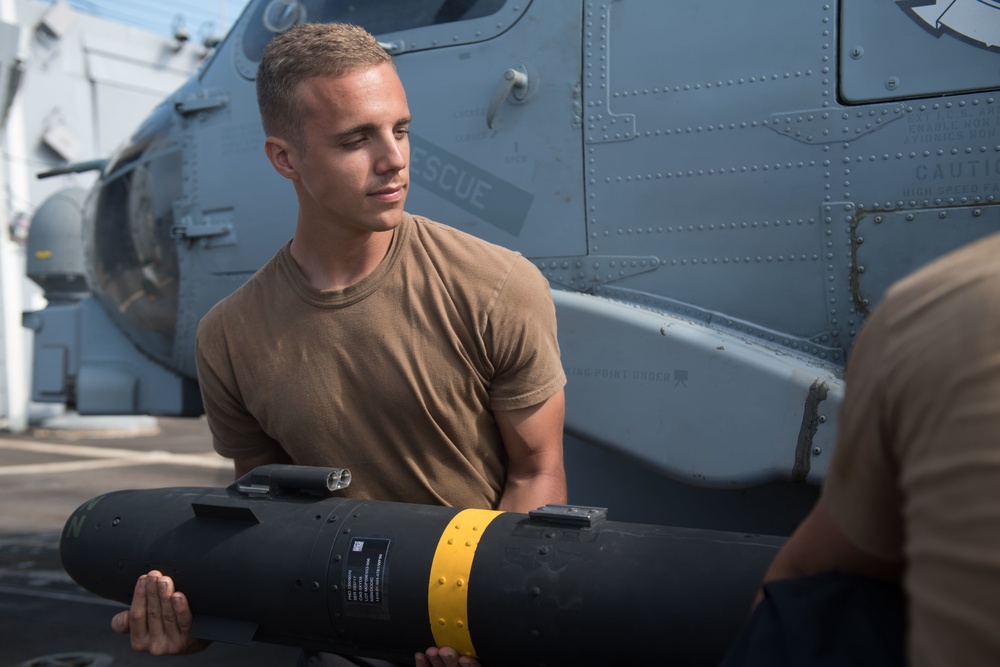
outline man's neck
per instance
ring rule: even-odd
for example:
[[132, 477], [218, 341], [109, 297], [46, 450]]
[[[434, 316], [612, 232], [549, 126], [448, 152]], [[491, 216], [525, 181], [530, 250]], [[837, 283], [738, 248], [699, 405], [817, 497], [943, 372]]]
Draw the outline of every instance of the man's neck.
[[394, 230], [379, 232], [369, 232], [337, 238], [309, 233], [300, 225], [297, 229], [290, 248], [291, 256], [312, 286], [320, 290], [337, 290], [346, 288], [360, 281], [373, 272], [385, 257], [392, 242]]

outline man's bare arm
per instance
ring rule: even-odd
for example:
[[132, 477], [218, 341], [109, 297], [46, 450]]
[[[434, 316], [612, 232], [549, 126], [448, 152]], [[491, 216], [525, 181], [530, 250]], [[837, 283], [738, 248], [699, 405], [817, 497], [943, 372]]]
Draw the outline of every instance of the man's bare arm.
[[549, 503], [566, 503], [567, 490], [563, 456], [563, 427], [565, 411], [565, 393], [561, 390], [550, 398], [536, 405], [517, 410], [495, 411], [495, 417], [503, 439], [508, 459], [507, 474], [505, 485], [498, 508], [505, 511], [526, 512]]
[[[506, 483], [498, 508], [505, 511], [526, 512], [549, 503], [566, 503], [566, 481], [563, 463], [562, 432], [564, 417], [564, 395], [561, 391], [538, 405], [516, 410], [495, 411], [494, 415], [503, 439], [508, 459]], [[415, 654], [416, 667], [481, 667], [478, 660], [460, 655], [450, 647], [430, 647], [423, 653]]]

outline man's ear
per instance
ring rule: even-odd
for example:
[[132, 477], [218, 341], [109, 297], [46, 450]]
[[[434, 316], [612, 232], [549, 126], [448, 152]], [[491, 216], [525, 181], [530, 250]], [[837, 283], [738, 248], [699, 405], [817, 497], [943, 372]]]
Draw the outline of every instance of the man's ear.
[[267, 136], [264, 146], [266, 155], [274, 168], [278, 173], [287, 178], [293, 180], [297, 180], [297, 154], [294, 148], [287, 140], [273, 136]]

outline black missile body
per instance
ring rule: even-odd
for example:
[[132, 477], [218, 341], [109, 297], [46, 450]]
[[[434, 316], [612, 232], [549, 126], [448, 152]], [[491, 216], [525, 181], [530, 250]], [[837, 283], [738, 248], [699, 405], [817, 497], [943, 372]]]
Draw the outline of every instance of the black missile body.
[[757, 586], [783, 538], [607, 521], [603, 509], [553, 505], [525, 514], [328, 497], [332, 469], [265, 465], [228, 488], [175, 488], [111, 492], [82, 505], [68, 520], [61, 539], [62, 565], [79, 585], [100, 596], [129, 604], [137, 577], [154, 568], [172, 577], [195, 611], [195, 636], [233, 643], [270, 642], [336, 653], [412, 661], [413, 653], [433, 645], [447, 645], [480, 658], [484, 665], [608, 665], [625, 661], [677, 665], [716, 665], [746, 617]]

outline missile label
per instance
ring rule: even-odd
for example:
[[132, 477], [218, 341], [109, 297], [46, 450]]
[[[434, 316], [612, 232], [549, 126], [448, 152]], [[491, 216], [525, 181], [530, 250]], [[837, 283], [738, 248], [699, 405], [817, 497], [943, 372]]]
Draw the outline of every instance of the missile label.
[[367, 618], [389, 618], [389, 613], [386, 597], [386, 589], [388, 558], [391, 542], [389, 538], [363, 537], [356, 537], [351, 540], [344, 579], [345, 614]]

